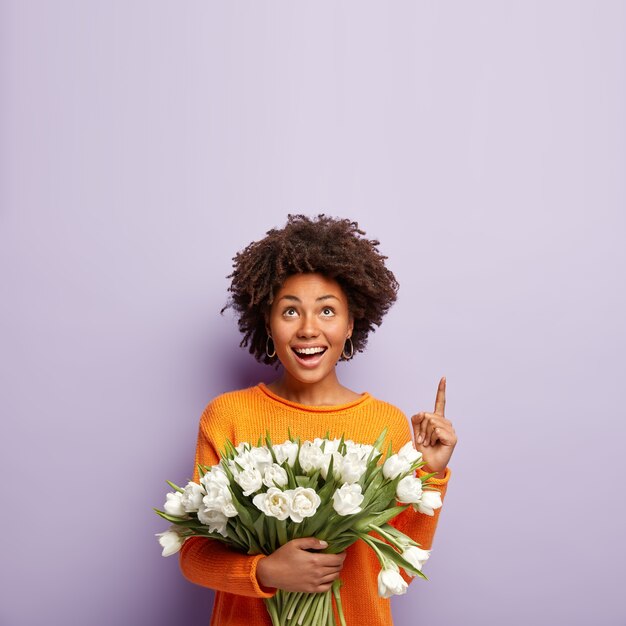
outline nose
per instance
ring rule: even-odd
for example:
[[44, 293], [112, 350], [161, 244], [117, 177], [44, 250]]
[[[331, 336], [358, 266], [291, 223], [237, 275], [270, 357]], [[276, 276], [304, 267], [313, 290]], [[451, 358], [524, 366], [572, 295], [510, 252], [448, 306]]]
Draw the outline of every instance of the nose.
[[315, 337], [319, 335], [319, 330], [316, 323], [316, 315], [303, 315], [301, 318], [301, 323], [298, 329], [298, 336], [302, 338], [308, 338]]

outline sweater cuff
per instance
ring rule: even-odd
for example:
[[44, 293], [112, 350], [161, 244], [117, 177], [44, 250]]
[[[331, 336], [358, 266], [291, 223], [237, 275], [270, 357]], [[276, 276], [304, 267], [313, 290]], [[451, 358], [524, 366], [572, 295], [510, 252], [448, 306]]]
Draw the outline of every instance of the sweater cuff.
[[251, 582], [256, 593], [258, 597], [265, 598], [269, 598], [274, 596], [277, 590], [278, 589], [262, 586], [258, 580], [256, 573], [258, 564], [261, 559], [267, 556], [263, 554], [259, 554], [254, 557], [251, 564], [251, 570], [250, 572]]
[[[446, 467], [444, 471], [444, 478], [437, 478], [434, 476], [428, 480], [428, 484], [437, 485], [446, 485], [449, 480], [451, 475], [451, 471], [449, 467]], [[417, 477], [421, 478], [431, 472], [426, 472], [421, 469], [423, 468], [417, 468]]]
[[191, 537], [184, 542], [180, 552], [179, 561], [182, 572], [187, 579], [196, 584], [217, 590], [239, 595], [261, 598], [270, 598], [276, 593], [276, 589], [266, 588], [260, 585], [256, 575], [258, 561], [266, 555], [249, 555], [230, 548], [218, 540], [201, 537]]

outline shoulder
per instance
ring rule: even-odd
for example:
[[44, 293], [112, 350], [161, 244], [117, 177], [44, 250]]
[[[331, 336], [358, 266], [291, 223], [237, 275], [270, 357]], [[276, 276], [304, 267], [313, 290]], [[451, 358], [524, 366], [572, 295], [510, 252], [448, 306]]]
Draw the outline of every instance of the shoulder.
[[398, 437], [406, 439], [406, 435], [410, 435], [409, 424], [409, 420], [405, 413], [398, 407], [386, 401], [371, 396], [370, 405], [370, 410], [374, 412], [377, 416], [384, 420], [391, 436], [395, 439]]
[[375, 397], [370, 394], [370, 404], [373, 410], [384, 414], [397, 419], [408, 420], [404, 412], [396, 406], [389, 402], [380, 399]]
[[257, 386], [225, 392], [211, 399], [206, 406], [202, 414], [201, 421], [210, 420], [220, 416], [230, 416], [241, 412], [242, 408], [246, 408], [252, 404], [258, 396], [258, 391]]

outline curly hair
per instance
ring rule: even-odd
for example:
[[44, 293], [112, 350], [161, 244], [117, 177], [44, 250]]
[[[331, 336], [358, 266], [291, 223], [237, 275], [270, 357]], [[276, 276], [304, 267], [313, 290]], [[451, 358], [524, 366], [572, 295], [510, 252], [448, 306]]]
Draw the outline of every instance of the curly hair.
[[264, 239], [251, 243], [233, 258], [233, 272], [226, 277], [233, 280], [228, 290], [232, 294], [222, 313], [228, 308], [233, 308], [238, 318], [238, 326], [243, 335], [241, 347], [249, 346], [249, 351], [259, 361], [268, 364], [277, 362], [277, 356], [268, 357], [265, 350], [267, 337], [266, 321], [275, 295], [289, 275], [302, 273], [320, 273], [337, 281], [347, 295], [349, 311], [355, 320], [352, 338], [354, 352], [362, 352], [367, 344], [368, 334], [381, 324], [383, 317], [396, 299], [399, 285], [394, 275], [385, 265], [385, 258], [378, 250], [379, 241], [364, 238], [365, 232], [359, 229], [358, 223], [346, 219], [334, 218], [321, 214], [315, 219], [302, 215], [289, 214], [285, 228], [268, 230]]

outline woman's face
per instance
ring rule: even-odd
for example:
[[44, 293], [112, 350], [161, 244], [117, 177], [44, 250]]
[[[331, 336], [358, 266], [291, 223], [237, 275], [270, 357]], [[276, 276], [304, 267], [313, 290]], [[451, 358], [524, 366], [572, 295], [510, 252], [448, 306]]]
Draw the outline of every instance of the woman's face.
[[353, 328], [353, 321], [349, 311], [347, 297], [340, 285], [333, 279], [317, 273], [294, 274], [288, 277], [276, 295], [270, 310], [268, 325], [278, 358], [284, 367], [287, 374], [303, 383], [317, 383], [325, 380], [329, 375], [335, 377], [335, 366], [341, 355], [347, 338], [351, 336]]

